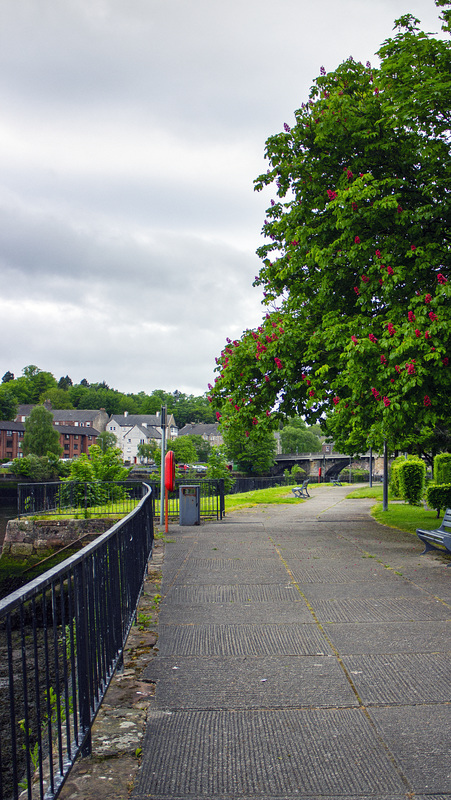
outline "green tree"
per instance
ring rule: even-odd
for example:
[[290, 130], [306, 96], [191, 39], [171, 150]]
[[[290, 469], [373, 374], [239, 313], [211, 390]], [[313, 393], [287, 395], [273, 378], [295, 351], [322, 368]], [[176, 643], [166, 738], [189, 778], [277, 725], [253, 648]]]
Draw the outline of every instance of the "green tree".
[[2, 379], [2, 383], [6, 383], [10, 381], [14, 380], [14, 375], [12, 372], [8, 371], [3, 375]]
[[254, 426], [243, 435], [239, 427], [231, 425], [223, 424], [223, 437], [225, 454], [232, 462], [237, 464], [240, 471], [256, 475], [267, 472], [275, 463], [276, 443], [273, 431], [267, 431], [261, 427]]
[[14, 420], [17, 412], [17, 402], [14, 393], [9, 388], [8, 383], [0, 384], [0, 420]]
[[168, 442], [167, 447], [167, 451], [171, 450], [173, 451], [176, 462], [189, 464], [195, 462], [197, 456], [195, 448], [190, 436], [182, 436]]
[[200, 435], [195, 434], [190, 436], [196, 451], [196, 460], [200, 462], [207, 462], [209, 456], [211, 452], [212, 447], [210, 443]]
[[317, 435], [308, 428], [305, 422], [301, 417], [291, 419], [280, 431], [280, 440], [283, 453], [298, 453], [319, 452], [321, 449], [321, 442]]
[[117, 445], [117, 441], [116, 437], [114, 433], [110, 431], [103, 431], [98, 434], [96, 441], [96, 443], [100, 448], [103, 454], [110, 448], [116, 449]]
[[211, 479], [224, 479], [224, 484], [226, 493], [230, 492], [234, 482], [234, 480], [229, 469], [225, 452], [223, 446], [213, 446], [208, 458], [206, 478]]
[[121, 450], [117, 448], [108, 448], [104, 453], [99, 445], [92, 445], [89, 449], [89, 456], [84, 453], [72, 461], [69, 480], [74, 480], [86, 482], [93, 481], [120, 481], [125, 480], [130, 472], [130, 469], [123, 466]]
[[60, 389], [67, 391], [73, 384], [73, 382], [71, 378], [67, 375], [64, 377], [62, 376], [59, 380], [57, 385], [59, 390]]
[[53, 424], [53, 417], [51, 413], [45, 409], [41, 404], [33, 408], [29, 416], [24, 423], [25, 430], [22, 447], [22, 452], [26, 455], [31, 454], [39, 456], [44, 456], [52, 453], [60, 457], [62, 451], [59, 441], [59, 434]]
[[280, 419], [302, 414], [310, 422], [327, 419], [326, 430], [342, 450], [356, 452], [387, 439], [391, 447], [417, 445], [440, 425], [445, 426], [451, 415], [451, 304], [450, 257], [451, 223], [449, 109], [451, 105], [451, 44], [421, 32], [415, 19], [408, 15], [397, 21], [398, 33], [380, 48], [380, 69], [347, 60], [331, 73], [323, 69], [312, 87], [308, 102], [295, 112], [295, 125], [268, 139], [265, 149], [270, 169], [256, 180], [257, 191], [272, 185], [275, 192], [263, 229], [266, 242], [257, 250], [263, 264], [255, 283], [263, 288], [267, 313], [258, 330], [245, 332], [239, 341], [228, 341], [218, 361], [219, 375], [209, 394], [214, 406], [241, 435], [253, 426], [270, 428]]
[[70, 396], [67, 391], [56, 387], [46, 389], [41, 395], [39, 401], [42, 405], [46, 400], [50, 402], [53, 409], [73, 409], [74, 407], [71, 402]]
[[137, 454], [139, 458], [145, 459], [146, 463], [148, 463], [155, 460], [155, 456], [157, 451], [159, 452], [159, 448], [155, 441], [140, 443], [137, 448]]

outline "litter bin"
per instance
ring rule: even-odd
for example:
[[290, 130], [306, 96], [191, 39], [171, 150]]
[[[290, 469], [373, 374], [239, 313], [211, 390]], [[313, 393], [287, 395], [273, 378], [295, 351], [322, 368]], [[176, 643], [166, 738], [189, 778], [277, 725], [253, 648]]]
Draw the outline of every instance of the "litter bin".
[[179, 512], [180, 518], [179, 522], [180, 526], [200, 525], [200, 485], [196, 486], [181, 486], [179, 489]]

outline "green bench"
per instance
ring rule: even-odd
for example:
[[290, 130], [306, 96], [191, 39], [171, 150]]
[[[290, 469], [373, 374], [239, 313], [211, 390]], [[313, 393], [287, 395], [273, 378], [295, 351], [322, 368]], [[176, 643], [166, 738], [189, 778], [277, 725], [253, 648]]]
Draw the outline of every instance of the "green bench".
[[311, 496], [308, 494], [307, 487], [310, 479], [306, 479], [301, 486], [298, 486], [292, 487], [292, 491], [295, 496], [296, 497], [300, 499], [303, 498], [307, 498]]

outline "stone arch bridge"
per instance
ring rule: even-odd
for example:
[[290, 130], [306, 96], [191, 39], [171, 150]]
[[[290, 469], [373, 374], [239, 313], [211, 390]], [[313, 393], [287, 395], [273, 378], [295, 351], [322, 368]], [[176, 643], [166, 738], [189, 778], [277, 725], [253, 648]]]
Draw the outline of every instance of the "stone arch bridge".
[[[321, 453], [285, 454], [280, 454], [275, 457], [276, 462], [271, 471], [273, 475], [283, 474], [285, 469], [291, 470], [295, 465], [299, 465], [305, 472], [307, 476], [318, 476], [320, 467], [322, 477], [325, 481], [336, 479], [341, 471], [352, 463], [358, 461], [360, 466], [365, 467], [369, 469], [370, 459], [370, 453], [353, 457], [345, 454], [319, 452]], [[372, 459], [373, 473], [375, 469], [376, 459], [373, 455]]]

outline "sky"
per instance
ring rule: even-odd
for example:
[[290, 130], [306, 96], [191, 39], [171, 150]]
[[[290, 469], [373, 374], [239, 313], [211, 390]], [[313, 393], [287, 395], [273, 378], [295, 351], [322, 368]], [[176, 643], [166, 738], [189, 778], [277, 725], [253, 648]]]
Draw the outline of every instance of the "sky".
[[187, 0], [1, 0], [0, 13], [0, 376], [9, 370], [17, 376], [31, 363], [59, 378], [68, 374], [74, 381], [103, 382], [123, 392], [179, 391], [202, 395], [214, 377], [215, 360], [227, 338], [238, 338], [245, 329], [258, 325], [263, 313], [261, 290], [251, 286], [260, 264], [254, 250], [262, 243], [261, 229], [271, 194], [254, 192], [253, 180], [268, 168], [263, 156], [266, 139], [294, 122], [294, 110], [300, 107], [322, 65], [328, 72], [348, 57], [377, 65], [376, 50], [392, 33], [394, 20], [407, 12], [419, 17], [425, 31], [441, 32], [434, 0]]

